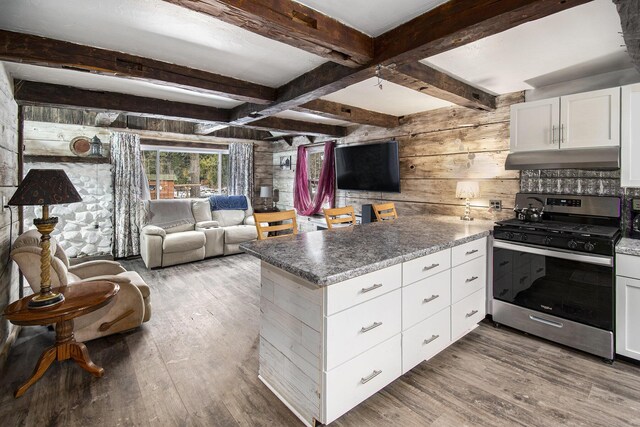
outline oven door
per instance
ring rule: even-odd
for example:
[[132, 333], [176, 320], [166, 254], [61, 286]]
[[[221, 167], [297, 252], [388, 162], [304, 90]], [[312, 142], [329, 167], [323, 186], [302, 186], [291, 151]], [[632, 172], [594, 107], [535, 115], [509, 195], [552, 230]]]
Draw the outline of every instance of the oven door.
[[613, 331], [614, 278], [613, 257], [585, 254], [513, 243], [496, 240], [494, 244], [493, 259], [493, 298], [516, 305], [607, 330]]

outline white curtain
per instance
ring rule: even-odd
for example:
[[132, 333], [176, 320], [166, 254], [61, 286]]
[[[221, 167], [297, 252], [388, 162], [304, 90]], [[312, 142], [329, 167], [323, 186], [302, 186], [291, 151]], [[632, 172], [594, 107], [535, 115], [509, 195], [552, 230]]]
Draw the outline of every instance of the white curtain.
[[229, 146], [229, 195], [246, 195], [251, 201], [253, 197], [253, 143], [231, 143]]
[[117, 258], [139, 255], [140, 251], [139, 228], [141, 224], [141, 213], [140, 204], [143, 188], [147, 186], [144, 176], [143, 166], [139, 135], [124, 133], [113, 133], [111, 140], [111, 162], [113, 166], [114, 212], [113, 220], [114, 224], [113, 249], [113, 254]]

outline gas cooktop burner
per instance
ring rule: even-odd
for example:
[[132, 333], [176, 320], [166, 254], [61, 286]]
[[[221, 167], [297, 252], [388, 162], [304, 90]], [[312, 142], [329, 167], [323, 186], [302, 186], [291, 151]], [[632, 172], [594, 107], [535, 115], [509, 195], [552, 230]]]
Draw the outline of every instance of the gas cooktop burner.
[[613, 238], [617, 235], [619, 230], [615, 227], [561, 222], [555, 221], [531, 222], [527, 222], [516, 219], [495, 222], [498, 226], [509, 227], [525, 230], [531, 230], [544, 231], [552, 233], [560, 233], [573, 234], [583, 236], [595, 236], [609, 238]]

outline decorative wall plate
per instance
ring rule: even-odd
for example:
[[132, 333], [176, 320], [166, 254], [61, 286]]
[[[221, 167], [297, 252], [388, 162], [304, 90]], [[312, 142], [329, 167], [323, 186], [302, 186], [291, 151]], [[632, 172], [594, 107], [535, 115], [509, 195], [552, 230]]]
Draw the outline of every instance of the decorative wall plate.
[[72, 139], [70, 143], [70, 151], [74, 154], [81, 157], [85, 157], [89, 154], [90, 150], [90, 138], [84, 136], [80, 136]]

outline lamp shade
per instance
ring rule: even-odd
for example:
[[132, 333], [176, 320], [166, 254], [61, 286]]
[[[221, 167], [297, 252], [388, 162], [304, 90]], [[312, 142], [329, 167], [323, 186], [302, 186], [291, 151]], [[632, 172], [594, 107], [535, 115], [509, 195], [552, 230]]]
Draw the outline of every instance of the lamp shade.
[[456, 198], [466, 198], [470, 199], [480, 196], [479, 183], [474, 181], [462, 181], [457, 183], [456, 188]]
[[13, 206], [30, 205], [49, 205], [71, 203], [83, 201], [81, 197], [69, 179], [65, 172], [61, 169], [32, 169], [21, 182], [8, 204]]
[[260, 189], [260, 197], [263, 198], [268, 198], [272, 197], [273, 193], [272, 188], [271, 186], [261, 186]]

